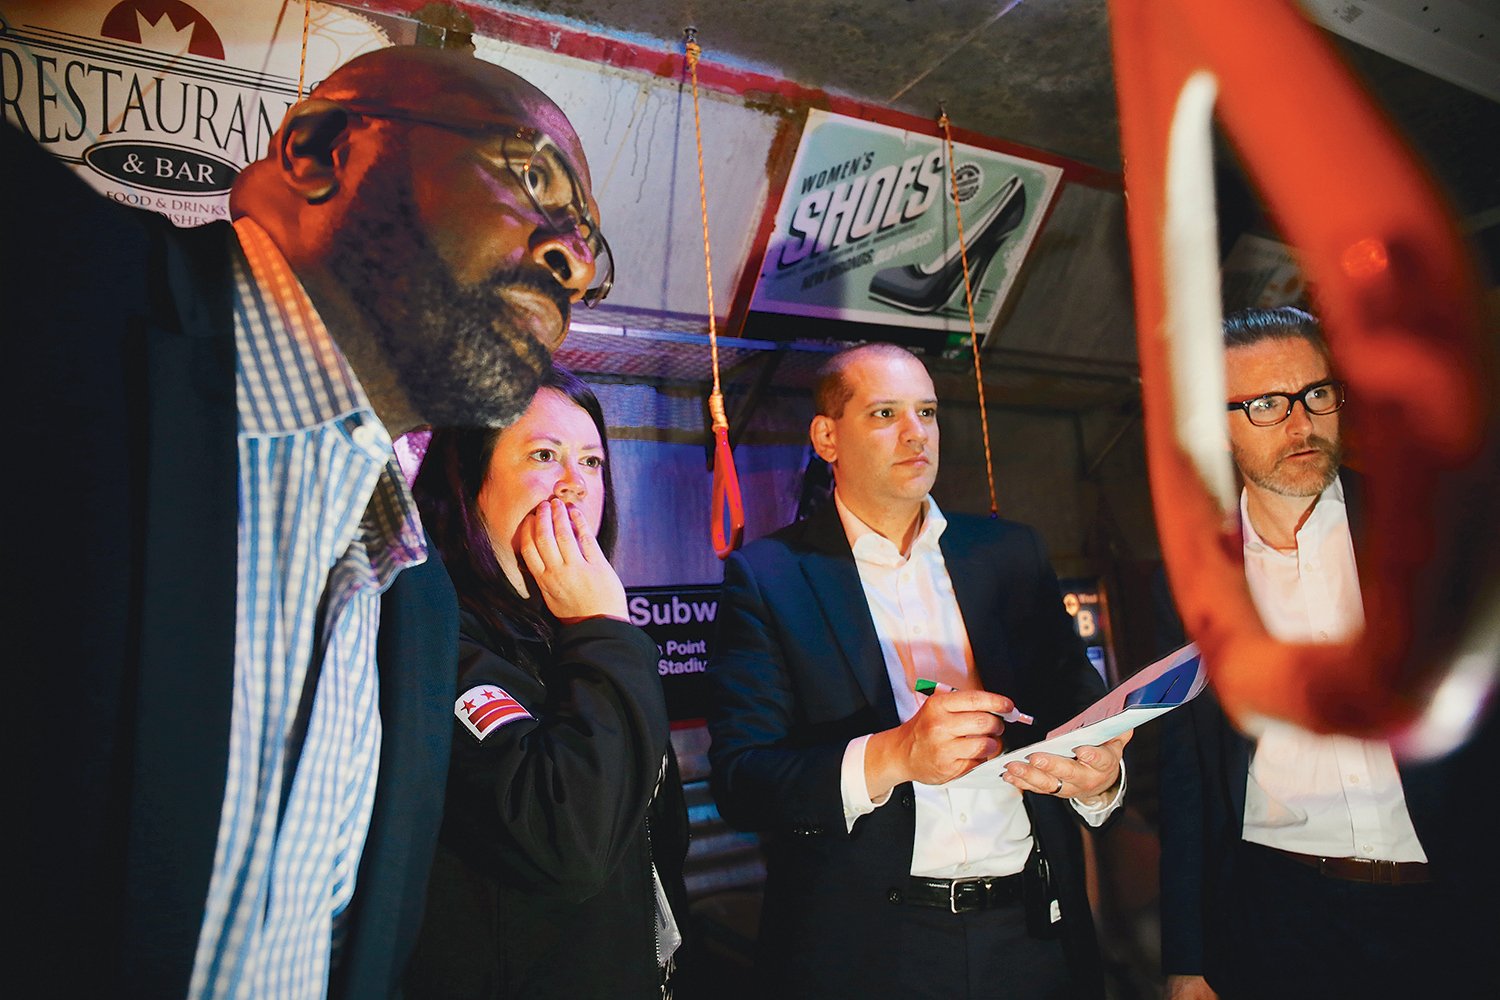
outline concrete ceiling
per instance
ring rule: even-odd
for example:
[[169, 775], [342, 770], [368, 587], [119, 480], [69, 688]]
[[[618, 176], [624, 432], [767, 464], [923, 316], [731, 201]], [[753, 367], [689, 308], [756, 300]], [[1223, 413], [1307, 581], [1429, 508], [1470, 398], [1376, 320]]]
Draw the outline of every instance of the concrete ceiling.
[[506, 6], [674, 43], [686, 25], [696, 25], [706, 58], [756, 69], [812, 87], [930, 118], [941, 100], [956, 123], [969, 130], [1061, 153], [1097, 166], [1118, 167], [1119, 155], [1104, 0], [1050, 0], [1016, 3], [1004, 0], [757, 0], [727, 4], [687, 0], [543, 0]]
[[[974, 132], [1052, 152], [1110, 171], [1121, 166], [1106, 0], [692, 0], [525, 0], [516, 4], [481, 0], [481, 5], [563, 22], [587, 30], [664, 48], [680, 45], [683, 27], [696, 25], [705, 60], [762, 72], [868, 103], [927, 117], [943, 102], [956, 125]], [[1500, 172], [1495, 169], [1496, 136], [1500, 136], [1500, 104], [1329, 34], [1448, 189], [1460, 215], [1481, 226], [1500, 210]], [[1285, 71], [1268, 58], [1268, 71]]]
[[626, 34], [645, 44], [679, 45], [685, 25], [696, 25], [706, 60], [762, 72], [865, 102], [931, 118], [942, 100], [956, 124], [968, 130], [1056, 152], [1093, 165], [1118, 169], [1119, 150], [1104, 0], [773, 0], [709, 3], [702, 0], [534, 0], [530, 2], [484, 5], [565, 20], [584, 28]]

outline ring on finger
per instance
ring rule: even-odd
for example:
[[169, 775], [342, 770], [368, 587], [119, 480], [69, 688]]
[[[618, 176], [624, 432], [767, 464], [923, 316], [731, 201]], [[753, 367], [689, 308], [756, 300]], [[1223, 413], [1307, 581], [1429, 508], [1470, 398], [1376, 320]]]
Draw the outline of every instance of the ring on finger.
[[1062, 792], [1065, 784], [1064, 780], [1060, 779], [1059, 778], [1057, 788], [1051, 793], [1058, 797]]

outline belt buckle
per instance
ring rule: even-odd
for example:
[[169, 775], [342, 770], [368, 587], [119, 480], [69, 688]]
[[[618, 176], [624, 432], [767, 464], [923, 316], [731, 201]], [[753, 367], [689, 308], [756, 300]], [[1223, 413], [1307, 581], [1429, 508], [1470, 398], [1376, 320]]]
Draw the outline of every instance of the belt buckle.
[[960, 912], [957, 905], [957, 894], [960, 885], [975, 883], [982, 884], [986, 881], [986, 876], [972, 876], [950, 880], [950, 912], [956, 915]]

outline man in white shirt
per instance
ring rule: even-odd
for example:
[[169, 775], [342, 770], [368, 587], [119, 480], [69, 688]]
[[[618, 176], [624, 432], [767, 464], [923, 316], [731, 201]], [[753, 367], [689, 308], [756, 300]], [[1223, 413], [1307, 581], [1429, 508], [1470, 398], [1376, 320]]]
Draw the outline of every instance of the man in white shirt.
[[[1208, 693], [1166, 721], [1163, 736], [1162, 812], [1163, 962], [1171, 998], [1453, 996], [1445, 990], [1474, 959], [1473, 949], [1458, 947], [1436, 882], [1463, 874], [1433, 863], [1406, 785], [1431, 789], [1442, 777], [1400, 766], [1385, 741], [1309, 733], [1283, 721], [1260, 720], [1249, 735], [1235, 731]], [[1224, 323], [1230, 443], [1243, 486], [1240, 509], [1246, 579], [1255, 605], [1271, 635], [1288, 642], [1336, 642], [1358, 634], [1365, 624], [1349, 510], [1358, 481], [1341, 472], [1340, 419], [1346, 387], [1334, 377], [1316, 319], [1299, 309], [1283, 308], [1236, 314]]]
[[[891, 344], [871, 344], [835, 355], [819, 374], [812, 445], [834, 470], [833, 504], [733, 555], [727, 564], [714, 659], [708, 671], [714, 793], [725, 819], [741, 828], [763, 831], [769, 869], [759, 943], [768, 995], [817, 997], [1058, 997], [1102, 995], [1102, 978], [1083, 881], [1079, 819], [1097, 826], [1115, 809], [1123, 792], [1122, 741], [1080, 750], [1077, 760], [1040, 755], [1012, 766], [1000, 788], [949, 788], [944, 785], [1007, 748], [1033, 741], [1099, 696], [1103, 685], [1077, 642], [1037, 534], [1022, 524], [941, 512], [929, 495], [938, 469], [937, 401], [931, 379], [917, 357]], [[1035, 725], [1006, 724], [999, 716], [1017, 709], [1035, 716]], [[916, 694], [918, 680], [937, 682], [938, 694]]]

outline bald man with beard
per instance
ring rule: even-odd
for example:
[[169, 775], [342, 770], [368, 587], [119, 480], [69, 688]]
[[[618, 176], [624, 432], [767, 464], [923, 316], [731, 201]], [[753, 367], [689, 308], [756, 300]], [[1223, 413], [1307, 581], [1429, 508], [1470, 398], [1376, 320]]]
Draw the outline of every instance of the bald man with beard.
[[421, 424], [502, 426], [523, 410], [567, 329], [570, 308], [607, 294], [612, 271], [579, 138], [554, 102], [512, 73], [462, 53], [395, 47], [353, 59], [289, 112], [265, 156], [236, 179], [227, 222], [188, 231], [101, 198], [10, 126], [0, 129], [5, 244], [0, 293], [11, 357], [12, 439], [25, 483], [15, 494], [20, 676], [8, 688], [21, 784], [9, 807], [23, 833], [10, 909], [21, 929], [15, 978], [50, 996], [367, 997], [390, 995], [415, 937], [443, 801], [456, 645], [456, 603], [394, 460], [391, 439]]

